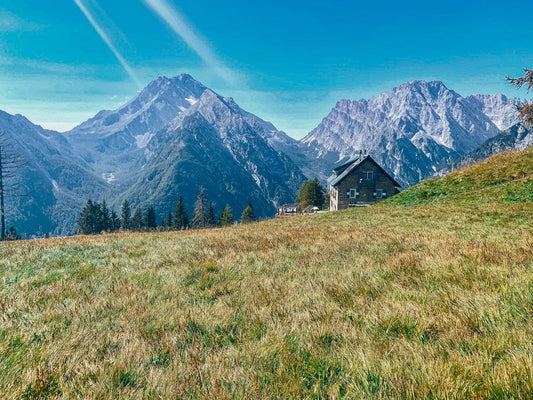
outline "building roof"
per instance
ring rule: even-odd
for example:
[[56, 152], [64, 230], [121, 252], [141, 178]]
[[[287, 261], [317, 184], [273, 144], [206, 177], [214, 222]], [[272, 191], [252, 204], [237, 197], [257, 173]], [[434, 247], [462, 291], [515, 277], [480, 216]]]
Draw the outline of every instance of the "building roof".
[[300, 207], [301, 204], [299, 203], [291, 203], [289, 204], [285, 204], [281, 206], [277, 207], [280, 208], [296, 208]]
[[356, 161], [358, 161], [360, 157], [361, 156], [357, 155], [349, 159], [348, 161], [341, 165], [333, 169], [335, 175], [337, 176], [341, 174], [342, 174], [343, 171], [353, 163]]
[[[339, 183], [352, 171], [359, 165], [365, 161], [368, 160], [375, 164], [379, 168], [381, 172], [391, 180], [396, 187], [400, 187], [402, 186], [393, 179], [374, 159], [368, 155], [363, 158], [359, 160], [359, 156], [353, 158], [349, 161], [334, 169], [335, 174], [328, 178], [328, 185], [335, 186]], [[340, 176], [338, 173], [341, 171]]]

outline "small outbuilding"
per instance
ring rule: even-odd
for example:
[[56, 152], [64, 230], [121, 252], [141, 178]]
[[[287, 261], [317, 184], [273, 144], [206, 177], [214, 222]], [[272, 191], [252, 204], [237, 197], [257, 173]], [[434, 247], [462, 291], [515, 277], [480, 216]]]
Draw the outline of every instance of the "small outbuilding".
[[301, 210], [301, 204], [299, 203], [292, 203], [290, 204], [286, 204], [279, 207], [278, 208], [278, 212], [276, 216], [283, 217], [290, 216], [294, 216], [298, 214]]
[[330, 198], [330, 211], [333, 211], [355, 206], [367, 206], [389, 197], [399, 192], [400, 185], [374, 160], [369, 155], [365, 156], [359, 155], [358, 156], [339, 166], [333, 170], [334, 174], [328, 179], [328, 183]]

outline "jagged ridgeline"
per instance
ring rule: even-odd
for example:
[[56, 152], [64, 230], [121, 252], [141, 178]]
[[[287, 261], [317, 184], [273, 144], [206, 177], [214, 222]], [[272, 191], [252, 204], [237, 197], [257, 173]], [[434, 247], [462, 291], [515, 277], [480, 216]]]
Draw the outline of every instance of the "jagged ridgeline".
[[457, 158], [475, 149], [489, 139], [516, 123], [516, 104], [522, 104], [523, 100], [507, 98], [503, 95], [480, 95], [464, 97], [449, 89], [440, 81], [415, 81], [406, 83], [375, 98], [354, 101], [340, 100], [321, 123], [302, 140], [308, 158], [322, 159], [325, 164], [319, 168], [330, 166], [331, 160], [344, 161], [348, 159], [361, 149], [366, 149], [378, 163], [386, 169], [404, 188], [431, 176]]
[[269, 123], [243, 110], [230, 98], [223, 98], [185, 74], [174, 78], [159, 77], [152, 82], [132, 100], [117, 110], [100, 112], [94, 117], [66, 133], [59, 133], [43, 129], [19, 115], [0, 114], [0, 126], [14, 141], [17, 150], [24, 158], [27, 167], [20, 171], [28, 193], [27, 197], [14, 200], [8, 210], [8, 224], [14, 224], [21, 233], [42, 235], [47, 232], [60, 235], [73, 233], [81, 211], [89, 198], [98, 201], [106, 200], [110, 209], [118, 211], [123, 200], [128, 199], [133, 207], [155, 207], [158, 222], [174, 209], [180, 195], [190, 213], [201, 187], [205, 187], [217, 216], [228, 203], [238, 216], [249, 203], [253, 204], [257, 216], [268, 217], [275, 213], [276, 205], [293, 200], [300, 185], [306, 178], [289, 157], [273, 148], [268, 142], [275, 136], [285, 140], [292, 140]]
[[291, 138], [268, 122], [242, 109], [230, 98], [221, 96], [186, 74], [174, 78], [158, 77], [128, 103], [115, 110], [105, 110], [68, 132], [60, 133], [43, 129], [21, 116], [0, 112], [0, 126], [25, 162], [19, 173], [27, 196], [8, 199], [7, 224], [12, 225], [21, 233], [43, 235], [48, 232], [57, 235], [72, 234], [77, 227], [76, 221], [88, 199], [99, 202], [105, 200], [110, 209], [119, 212], [123, 200], [129, 200], [133, 209], [140, 206], [144, 213], [150, 207], [155, 207], [157, 221], [163, 220], [174, 208], [180, 196], [190, 213], [203, 186], [218, 216], [227, 204], [239, 216], [250, 202], [257, 217], [273, 217], [277, 205], [293, 202], [302, 181], [318, 177], [323, 183], [334, 166], [364, 149], [403, 186], [407, 187], [433, 175], [515, 123], [515, 105], [524, 101], [499, 95], [460, 96], [440, 82], [417, 81], [404, 84], [376, 98], [355, 101], [341, 100], [313, 131], [300, 141]]

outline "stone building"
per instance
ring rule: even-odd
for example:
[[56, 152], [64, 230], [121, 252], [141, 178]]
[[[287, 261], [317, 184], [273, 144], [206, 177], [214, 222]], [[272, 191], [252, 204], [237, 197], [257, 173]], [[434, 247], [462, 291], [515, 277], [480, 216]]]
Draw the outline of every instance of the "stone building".
[[354, 206], [364, 206], [369, 205], [398, 193], [401, 186], [380, 166], [369, 156], [357, 156], [341, 166], [337, 167], [333, 170], [334, 174], [328, 179], [328, 184], [330, 195], [330, 211], [344, 209]]

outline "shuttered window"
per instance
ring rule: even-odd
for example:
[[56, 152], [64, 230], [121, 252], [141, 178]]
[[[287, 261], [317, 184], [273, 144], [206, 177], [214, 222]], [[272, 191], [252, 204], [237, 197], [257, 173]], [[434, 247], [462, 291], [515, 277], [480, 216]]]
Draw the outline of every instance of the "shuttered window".
[[359, 179], [365, 180], [369, 180], [376, 179], [377, 177], [377, 175], [375, 179], [374, 176], [373, 178], [374, 174], [372, 171], [366, 171], [362, 172], [359, 172]]
[[351, 189], [347, 189], [347, 197], [351, 199], [354, 199], [359, 198], [359, 191], [357, 189], [353, 189], [353, 188]]
[[375, 189], [377, 190], [373, 193], [373, 197], [377, 199], [381, 199], [386, 198], [386, 191], [382, 189]]

